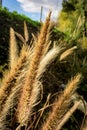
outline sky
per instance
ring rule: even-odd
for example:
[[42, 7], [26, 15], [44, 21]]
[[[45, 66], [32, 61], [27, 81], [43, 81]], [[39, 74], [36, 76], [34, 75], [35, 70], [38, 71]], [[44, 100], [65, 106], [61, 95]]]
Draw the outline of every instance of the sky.
[[56, 20], [59, 14], [62, 7], [62, 0], [2, 0], [2, 5], [3, 7], [7, 7], [11, 12], [16, 11], [20, 14], [23, 14], [34, 20], [39, 21], [40, 21], [40, 18], [41, 6], [43, 7], [42, 14], [42, 21], [44, 21], [50, 9], [51, 11], [52, 9], [52, 20]]

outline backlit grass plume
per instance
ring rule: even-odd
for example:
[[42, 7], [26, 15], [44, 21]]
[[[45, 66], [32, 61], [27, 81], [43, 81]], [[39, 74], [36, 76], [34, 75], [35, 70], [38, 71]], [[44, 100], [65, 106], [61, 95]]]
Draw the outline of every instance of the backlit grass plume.
[[11, 29], [10, 27], [10, 51], [9, 49], [10, 55], [9, 53], [10, 61], [10, 67], [12, 70], [17, 62], [18, 58], [18, 48], [17, 41], [15, 36], [15, 32], [12, 27]]
[[29, 36], [27, 26], [25, 20], [24, 22], [24, 33], [25, 41], [28, 42], [29, 38]]
[[74, 50], [78, 48], [75, 46], [71, 48], [62, 53], [59, 60], [62, 61], [64, 59], [72, 53], [73, 53]]
[[[32, 107], [35, 101], [34, 100], [36, 100], [38, 96], [39, 92], [40, 87], [39, 89], [38, 84], [36, 87], [35, 83], [37, 79], [36, 80], [39, 65], [44, 53], [44, 48], [45, 50], [46, 44], [47, 36], [50, 24], [50, 17], [51, 13], [49, 13], [49, 16], [47, 18], [45, 23], [42, 28], [39, 36], [38, 37], [37, 44], [35, 46], [32, 59], [30, 62], [29, 67], [29, 69], [26, 76], [25, 82], [23, 86], [23, 91], [19, 102], [18, 109], [18, 119], [21, 124], [25, 124], [23, 123], [27, 124], [24, 122], [28, 121], [29, 118], [31, 114]], [[33, 98], [33, 101], [30, 99], [34, 96], [36, 98]]]

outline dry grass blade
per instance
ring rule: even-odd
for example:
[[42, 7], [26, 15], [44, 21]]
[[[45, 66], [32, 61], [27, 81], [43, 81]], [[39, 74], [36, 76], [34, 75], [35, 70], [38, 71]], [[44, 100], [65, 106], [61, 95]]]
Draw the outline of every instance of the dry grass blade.
[[[26, 77], [25, 83], [23, 87], [23, 90], [22, 95], [20, 99], [20, 102], [18, 108], [18, 119], [20, 123], [25, 124], [26, 124], [26, 120], [28, 123], [28, 120], [31, 114], [32, 109], [32, 105], [31, 105], [32, 103], [30, 102], [32, 98], [31, 96], [33, 95], [33, 89], [37, 90], [35, 89], [39, 90], [37, 86], [37, 88], [34, 88], [35, 85], [36, 87], [35, 82], [37, 83], [36, 79], [37, 73], [38, 68], [42, 57], [44, 53], [44, 49], [46, 45], [45, 44], [49, 28], [50, 22], [50, 17], [51, 13], [49, 13], [49, 15], [46, 20], [46, 22], [43, 26], [41, 30], [39, 37], [38, 35], [38, 40], [36, 45], [35, 46], [33, 56], [31, 61], [29, 65], [29, 70]], [[34, 100], [34, 102], [35, 102], [37, 98], [32, 100]], [[37, 96], [37, 93], [36, 94]]]
[[58, 101], [56, 101], [54, 107], [53, 105], [53, 110], [52, 111], [49, 115], [48, 120], [47, 118], [46, 123], [43, 124], [45, 125], [43, 125], [41, 130], [45, 130], [43, 129], [48, 130], [54, 130], [57, 126], [63, 117], [67, 110], [69, 105], [70, 105], [70, 100], [72, 95], [76, 89], [78, 84], [79, 84], [81, 76], [79, 73], [78, 75], [76, 75], [72, 80], [71, 78], [71, 82], [70, 80], [67, 85], [65, 86], [67, 86], [63, 93], [60, 95]]
[[87, 115], [85, 121], [85, 122], [81, 130], [87, 130]]
[[73, 93], [72, 99], [74, 103], [77, 103], [79, 99], [80, 101], [81, 99], [81, 102], [78, 108], [78, 110], [79, 110], [85, 114], [86, 117], [87, 113], [87, 103], [82, 96], [81, 96], [76, 93], [74, 95]]
[[62, 61], [63, 60], [72, 53], [73, 53], [74, 50], [78, 48], [75, 46], [67, 50], [60, 55], [60, 57], [59, 61]]
[[18, 58], [18, 49], [17, 42], [15, 37], [15, 33], [13, 29], [11, 27], [10, 29], [10, 51], [9, 49], [10, 55], [9, 53], [10, 61], [10, 68], [13, 69], [14, 69], [15, 64], [16, 65]]
[[36, 128], [39, 123], [40, 120], [42, 116], [44, 111], [49, 103], [49, 100], [51, 95], [50, 93], [47, 97], [47, 99], [42, 109], [39, 117], [36, 123], [35, 128]]
[[29, 38], [28, 30], [25, 20], [24, 23], [24, 33], [25, 41], [28, 42]]
[[66, 113], [61, 121], [58, 125], [56, 129], [56, 130], [60, 130], [62, 127], [72, 115], [74, 113], [72, 112], [76, 112], [75, 111], [79, 106], [81, 102], [79, 101], [73, 105], [72, 108], [69, 109], [67, 113]]

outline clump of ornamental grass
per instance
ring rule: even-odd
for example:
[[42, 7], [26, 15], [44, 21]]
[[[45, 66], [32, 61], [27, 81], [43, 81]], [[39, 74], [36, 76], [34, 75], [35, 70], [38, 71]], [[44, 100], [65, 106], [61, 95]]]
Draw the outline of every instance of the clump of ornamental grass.
[[[9, 63], [9, 67], [8, 71], [3, 78], [0, 89], [0, 129], [3, 130], [13, 130], [11, 129], [19, 130], [23, 129], [24, 130], [29, 130], [30, 126], [28, 125], [31, 123], [30, 120], [32, 116], [34, 108], [38, 103], [41, 103], [41, 101], [38, 101], [41, 94], [41, 90], [43, 86], [43, 82], [41, 78], [46, 71], [47, 67], [51, 65], [51, 64], [57, 57], [59, 54], [59, 63], [63, 60], [69, 55], [76, 49], [76, 46], [71, 48], [60, 54], [61, 50], [63, 51], [63, 47], [62, 47], [58, 45], [51, 47], [50, 46], [49, 34], [51, 25], [51, 12], [50, 12], [47, 18], [45, 23], [43, 25], [39, 34], [36, 39], [33, 35], [34, 39], [34, 43], [28, 45], [29, 37], [26, 22], [24, 22], [24, 37], [19, 34], [19, 33], [15, 32], [13, 28], [10, 28], [10, 36]], [[66, 87], [58, 97], [58, 99], [54, 102], [52, 106], [52, 110], [49, 114], [46, 120], [42, 126], [38, 128], [40, 128], [40, 130], [57, 130], [61, 129], [61, 128], [67, 120], [72, 114], [68, 114], [69, 107], [72, 101], [72, 97], [76, 90], [81, 78], [81, 74], [76, 74], [76, 76], [71, 79], [67, 84]], [[17, 37], [18, 37], [23, 45], [22, 44], [22, 48], [19, 52], [18, 44], [16, 38]], [[78, 101], [77, 105], [73, 106], [71, 110], [73, 112], [72, 113], [77, 109], [80, 104], [80, 101]], [[44, 108], [43, 106], [41, 114], [47, 106], [45, 105], [48, 103], [45, 103]], [[36, 125], [34, 126], [39, 125], [39, 123], [40, 117], [39, 117]], [[30, 127], [33, 129], [37, 129], [37, 127]], [[64, 118], [66, 120], [63, 120], [63, 116]]]

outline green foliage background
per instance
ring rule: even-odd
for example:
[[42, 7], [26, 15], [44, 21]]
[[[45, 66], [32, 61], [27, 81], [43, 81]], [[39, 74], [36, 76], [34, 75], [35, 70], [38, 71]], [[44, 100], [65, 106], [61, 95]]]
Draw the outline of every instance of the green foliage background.
[[0, 65], [4, 65], [3, 64], [8, 62], [7, 60], [9, 49], [8, 51], [9, 43], [9, 33], [10, 27], [14, 28], [15, 31], [23, 35], [23, 23], [25, 20], [28, 26], [29, 32], [31, 32], [29, 37], [30, 37], [31, 40], [31, 33], [35, 33], [34, 34], [37, 32], [38, 28], [40, 25], [40, 23], [36, 21], [34, 21], [27, 17], [23, 15], [18, 14], [16, 11], [12, 12], [12, 13], [7, 10], [9, 9], [5, 8], [0, 8]]

